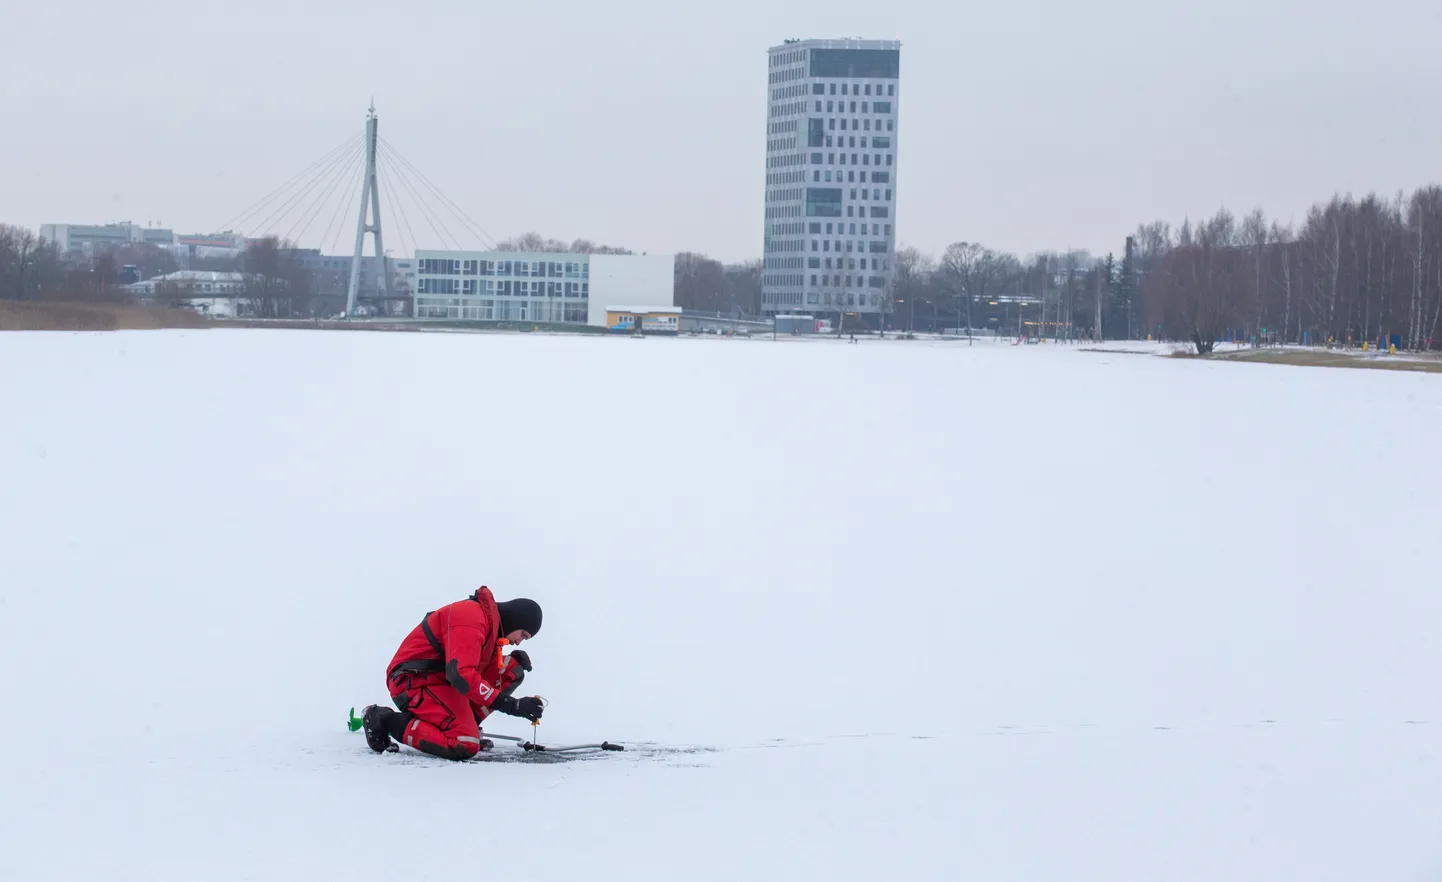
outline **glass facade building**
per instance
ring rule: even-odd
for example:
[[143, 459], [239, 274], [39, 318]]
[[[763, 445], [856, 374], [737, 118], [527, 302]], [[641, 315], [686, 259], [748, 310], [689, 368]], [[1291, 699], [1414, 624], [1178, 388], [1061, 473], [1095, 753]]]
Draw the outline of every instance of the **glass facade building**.
[[761, 305], [765, 313], [797, 311], [880, 313], [891, 277], [895, 243], [900, 46], [899, 41], [859, 40], [795, 40], [769, 49], [764, 256]]
[[570, 253], [416, 251], [415, 318], [508, 321], [586, 323], [590, 290], [590, 254]]

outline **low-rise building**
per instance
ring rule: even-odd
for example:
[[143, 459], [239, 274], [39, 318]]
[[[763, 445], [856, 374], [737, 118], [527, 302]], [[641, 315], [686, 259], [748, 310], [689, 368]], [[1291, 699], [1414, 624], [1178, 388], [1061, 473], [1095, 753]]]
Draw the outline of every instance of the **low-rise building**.
[[41, 238], [56, 245], [62, 253], [77, 250], [92, 252], [110, 247], [120, 247], [132, 244], [151, 244], [159, 246], [172, 246], [176, 237], [172, 230], [158, 227], [141, 226], [130, 222], [119, 222], [102, 225], [78, 224], [42, 224], [40, 230]]
[[607, 325], [607, 306], [614, 304], [666, 307], [674, 305], [674, 256], [528, 252], [416, 251], [415, 318], [541, 323]]
[[674, 335], [679, 334], [679, 323], [683, 311], [681, 307], [667, 306], [615, 306], [606, 306], [606, 326], [608, 330], [621, 333], [665, 334]]
[[253, 277], [237, 272], [217, 272], [182, 270], [124, 286], [124, 290], [137, 297], [150, 300], [162, 299], [212, 316], [225, 317], [245, 316], [252, 313], [250, 299], [247, 295], [248, 280]]

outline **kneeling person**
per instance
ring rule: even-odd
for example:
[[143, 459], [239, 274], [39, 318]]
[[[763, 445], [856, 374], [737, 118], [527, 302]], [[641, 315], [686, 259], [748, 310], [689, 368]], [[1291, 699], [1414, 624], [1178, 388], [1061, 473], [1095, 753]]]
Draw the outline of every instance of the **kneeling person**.
[[539, 633], [542, 621], [541, 608], [535, 601], [523, 598], [497, 603], [488, 588], [482, 587], [469, 597], [426, 614], [419, 625], [405, 638], [387, 669], [387, 685], [397, 711], [371, 704], [363, 711], [363, 724], [368, 747], [377, 752], [397, 750], [391, 739], [430, 755], [453, 760], [467, 760], [489, 744], [481, 737], [480, 724], [493, 710], [533, 721], [540, 720], [544, 705], [539, 697], [516, 698], [511, 695], [532, 667], [526, 652], [517, 650], [506, 656], [501, 653], [505, 645], [515, 646]]

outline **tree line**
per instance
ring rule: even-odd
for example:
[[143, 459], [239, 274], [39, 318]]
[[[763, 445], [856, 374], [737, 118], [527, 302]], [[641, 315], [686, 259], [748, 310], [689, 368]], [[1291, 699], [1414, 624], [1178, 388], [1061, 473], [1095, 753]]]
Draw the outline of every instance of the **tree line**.
[[938, 259], [905, 246], [895, 254], [886, 312], [889, 327], [930, 331], [959, 327], [1069, 339], [1165, 339], [1186, 341], [1205, 354], [1223, 339], [1255, 344], [1386, 345], [1395, 342], [1405, 349], [1442, 348], [1442, 186], [1429, 185], [1392, 198], [1337, 196], [1311, 207], [1299, 225], [1269, 219], [1258, 209], [1240, 219], [1225, 208], [1203, 221], [1184, 220], [1177, 228], [1164, 221], [1142, 224], [1127, 238], [1120, 261], [1112, 254], [1098, 260], [1085, 251], [1043, 252], [1023, 258], [970, 242], [952, 243]]
[[[1096, 258], [1086, 251], [1046, 251], [1022, 257], [965, 240], [948, 246], [938, 258], [905, 246], [894, 255], [890, 282], [884, 293], [883, 329], [926, 331], [977, 329], [995, 333], [1073, 339], [1183, 339], [1205, 354], [1219, 341], [1348, 345], [1397, 342], [1406, 349], [1438, 348], [1442, 329], [1442, 186], [1430, 185], [1392, 198], [1337, 196], [1313, 206], [1298, 225], [1268, 219], [1259, 209], [1240, 219], [1226, 208], [1204, 221], [1142, 223], [1126, 240], [1121, 257]], [[113, 300], [121, 295], [121, 266], [136, 265], [145, 279], [177, 269], [174, 254], [142, 243], [97, 252], [64, 254], [25, 228], [0, 225], [0, 298], [24, 300]], [[252, 242], [239, 257], [197, 261], [195, 268], [244, 272], [255, 312], [266, 317], [306, 317], [333, 313], [340, 305], [318, 295], [316, 281], [289, 244], [273, 238]], [[761, 310], [761, 261], [727, 265], [696, 252], [681, 252], [675, 261], [675, 303], [683, 308], [753, 317]], [[567, 243], [532, 232], [496, 244], [499, 251], [631, 254], [630, 250], [580, 239]]]
[[125, 300], [123, 266], [136, 266], [143, 277], [152, 277], [175, 271], [179, 267], [172, 252], [150, 244], [135, 243], [102, 250], [92, 254], [75, 252], [64, 255], [54, 243], [43, 240], [27, 228], [0, 223], [0, 299], [28, 301], [77, 301]]
[[1360, 199], [1341, 195], [1313, 206], [1297, 226], [1270, 221], [1258, 210], [1239, 220], [1225, 208], [1201, 223], [1186, 221], [1174, 231], [1162, 221], [1140, 227], [1135, 237], [1134, 270], [1140, 278], [1143, 312], [1148, 326], [1171, 338], [1190, 341], [1199, 352], [1208, 352], [1217, 340], [1345, 345], [1400, 343], [1402, 349], [1436, 348], [1442, 311], [1442, 187], [1432, 185], [1387, 199], [1372, 193]]

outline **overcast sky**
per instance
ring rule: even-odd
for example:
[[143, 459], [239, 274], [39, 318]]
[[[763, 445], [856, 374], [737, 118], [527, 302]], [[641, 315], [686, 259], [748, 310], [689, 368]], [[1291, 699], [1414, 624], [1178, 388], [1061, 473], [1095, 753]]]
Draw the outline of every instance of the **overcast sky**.
[[[732, 0], [725, 3], [630, 0], [505, 3], [299, 0], [0, 2], [0, 221], [36, 227], [45, 222], [161, 221], [178, 232], [211, 232], [359, 129], [373, 93], [385, 136], [496, 239], [530, 230], [565, 239], [581, 237], [649, 252], [700, 251], [728, 261], [761, 255], [768, 47], [787, 38], [869, 37], [902, 40], [897, 219], [900, 241], [932, 252], [961, 239], [1024, 253], [1047, 248], [1116, 249], [1140, 220], [1208, 215], [1221, 205], [1294, 218], [1335, 191], [1392, 193], [1442, 179], [1441, 4], [1436, 0], [1213, 0], [1201, 3], [1041, 0], [998, 3]], [[414, 215], [410, 224], [422, 248], [443, 245]], [[404, 251], [396, 217], [386, 217], [389, 248]], [[327, 208], [302, 244], [319, 244]]]

